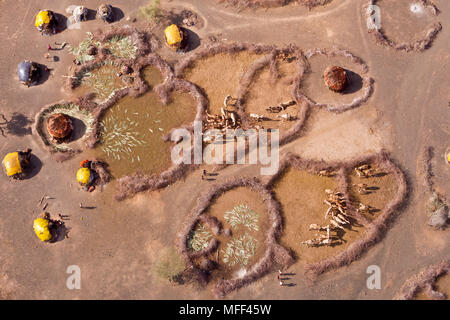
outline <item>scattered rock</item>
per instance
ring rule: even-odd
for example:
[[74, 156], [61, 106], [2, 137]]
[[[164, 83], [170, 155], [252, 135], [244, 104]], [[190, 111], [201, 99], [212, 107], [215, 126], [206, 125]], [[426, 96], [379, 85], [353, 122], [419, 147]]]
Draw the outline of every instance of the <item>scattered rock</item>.
[[442, 206], [442, 207], [432, 213], [429, 219], [429, 220], [428, 224], [433, 227], [436, 228], [444, 228], [447, 224], [449, 217], [449, 211], [447, 206]]
[[199, 21], [197, 14], [194, 13], [188, 10], [183, 10], [180, 15], [183, 20], [182, 19], [183, 24], [189, 27], [195, 26]]

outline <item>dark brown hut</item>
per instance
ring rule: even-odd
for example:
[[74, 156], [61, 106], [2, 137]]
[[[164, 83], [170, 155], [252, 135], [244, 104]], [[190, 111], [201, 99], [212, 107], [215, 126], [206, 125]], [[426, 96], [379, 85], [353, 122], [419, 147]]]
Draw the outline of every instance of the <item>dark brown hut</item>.
[[47, 121], [47, 129], [50, 135], [57, 140], [61, 140], [67, 138], [72, 132], [73, 128], [72, 121], [67, 115], [60, 113], [55, 113], [50, 116]]
[[329, 89], [338, 92], [342, 92], [346, 87], [348, 82], [347, 79], [346, 73], [344, 69], [338, 66], [328, 66], [325, 70], [323, 75], [325, 83]]

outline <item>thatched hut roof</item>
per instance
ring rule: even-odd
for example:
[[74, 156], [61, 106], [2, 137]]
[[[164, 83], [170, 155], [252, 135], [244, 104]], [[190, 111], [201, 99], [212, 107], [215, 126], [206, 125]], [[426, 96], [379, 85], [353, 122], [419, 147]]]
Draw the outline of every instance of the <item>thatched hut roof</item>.
[[47, 128], [50, 135], [55, 138], [59, 139], [63, 139], [70, 135], [72, 133], [73, 127], [71, 119], [66, 115], [61, 113], [55, 113], [50, 116], [47, 121]]
[[330, 89], [337, 92], [343, 91], [346, 87], [347, 83], [347, 79], [345, 70], [341, 67], [337, 66], [328, 66], [325, 70], [323, 75], [325, 83], [329, 89]]

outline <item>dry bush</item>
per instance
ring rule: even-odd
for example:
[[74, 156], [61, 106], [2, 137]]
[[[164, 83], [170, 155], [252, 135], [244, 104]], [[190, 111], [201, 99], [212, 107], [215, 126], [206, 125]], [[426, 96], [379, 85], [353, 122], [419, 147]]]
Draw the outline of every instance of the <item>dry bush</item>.
[[108, 170], [107, 167], [108, 166], [105, 162], [95, 159], [91, 161], [91, 165], [92, 169], [97, 173], [98, 177], [95, 182], [96, 186], [100, 186], [100, 187], [106, 184], [110, 181], [111, 177], [111, 175]]
[[187, 175], [187, 173], [196, 169], [199, 165], [188, 165], [183, 164], [179, 165], [173, 166], [159, 175], [147, 175], [140, 172], [127, 176], [125, 176], [117, 180], [117, 184], [115, 198], [118, 202], [132, 197], [140, 192], [147, 191], [151, 191], [163, 188], [181, 179]]
[[394, 299], [399, 300], [412, 300], [420, 292], [424, 290], [426, 295], [430, 298], [440, 300], [447, 299], [446, 295], [435, 290], [434, 287], [439, 277], [441, 277], [450, 274], [450, 260], [444, 260], [438, 264], [430, 266], [419, 274], [407, 280], [400, 290], [400, 294], [399, 292]]
[[284, 6], [290, 4], [299, 4], [311, 9], [318, 6], [322, 6], [328, 4], [333, 0], [219, 0], [222, 4], [223, 2], [234, 7], [239, 8], [252, 8], [252, 9], [260, 7], [267, 7], [265, 8], [274, 7], [279, 7]]
[[423, 168], [423, 172], [424, 184], [426, 188], [427, 188], [429, 192], [433, 192], [434, 188], [433, 177], [432, 164], [431, 164], [434, 153], [434, 149], [432, 147], [428, 147], [424, 149], [422, 156]]
[[447, 205], [448, 202], [445, 196], [440, 194], [435, 190], [434, 185], [433, 178], [434, 176], [432, 168], [432, 161], [434, 154], [434, 150], [431, 146], [424, 149], [421, 159], [423, 164], [423, 168], [421, 173], [423, 177], [424, 182], [424, 186], [426, 187], [429, 194], [429, 198], [426, 202], [425, 207], [430, 216], [429, 215], [428, 225], [434, 228], [439, 229], [443, 229], [447, 226], [449, 218], [449, 209]]
[[[387, 37], [382, 29], [373, 29], [367, 31], [374, 36], [375, 40], [378, 44], [392, 48], [399, 51], [412, 52], [418, 52], [423, 51], [429, 48], [434, 40], [442, 29], [442, 25], [438, 22], [430, 25], [427, 30], [423, 39], [417, 40], [413, 42], [406, 42], [398, 43], [392, 40]], [[431, 9], [432, 13], [436, 16], [439, 14], [439, 10], [435, 5], [428, 0], [420, 0], [421, 3], [426, 7]], [[369, 0], [366, 6], [366, 8], [377, 3], [377, 0]], [[371, 15], [370, 10], [366, 10], [366, 15], [369, 20], [370, 16]]]

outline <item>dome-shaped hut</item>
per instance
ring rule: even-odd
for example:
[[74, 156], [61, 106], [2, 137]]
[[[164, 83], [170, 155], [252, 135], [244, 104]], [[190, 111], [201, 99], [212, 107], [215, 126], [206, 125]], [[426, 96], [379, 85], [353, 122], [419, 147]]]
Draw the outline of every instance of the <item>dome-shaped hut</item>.
[[338, 92], [342, 92], [346, 87], [348, 83], [347, 79], [346, 72], [342, 67], [336, 66], [328, 66], [325, 70], [323, 75], [325, 83], [329, 89]]
[[47, 129], [49, 133], [54, 139], [58, 140], [62, 140], [70, 136], [72, 132], [73, 128], [72, 121], [67, 115], [60, 113], [55, 113], [50, 116], [47, 121]]

